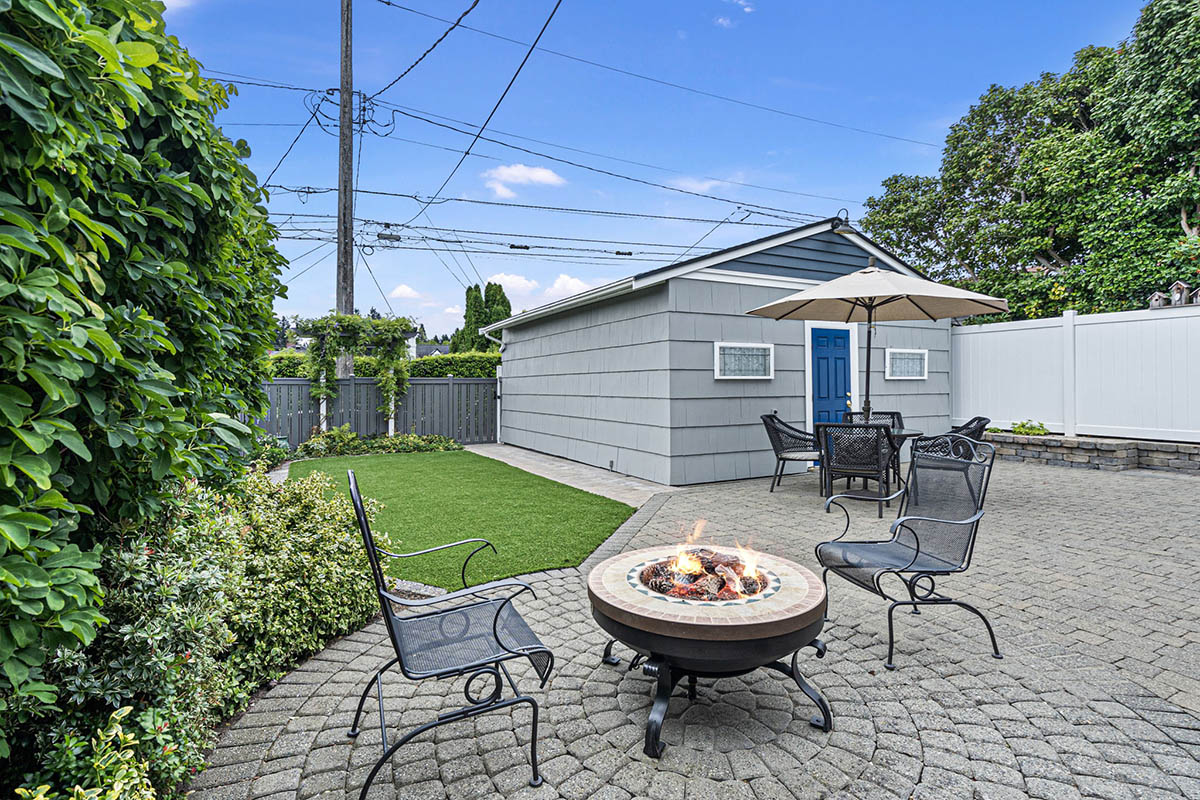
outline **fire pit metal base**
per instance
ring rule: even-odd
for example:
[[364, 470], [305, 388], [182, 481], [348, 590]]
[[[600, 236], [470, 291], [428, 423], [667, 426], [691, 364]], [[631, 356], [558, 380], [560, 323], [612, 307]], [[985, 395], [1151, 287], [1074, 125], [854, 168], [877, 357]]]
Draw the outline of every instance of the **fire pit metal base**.
[[[752, 670], [741, 670], [734, 672], [699, 672], [684, 670], [672, 665], [667, 657], [659, 655], [644, 656], [638, 652], [630, 661], [629, 671], [641, 667], [643, 674], [656, 680], [655, 696], [648, 719], [643, 752], [650, 757], [659, 758], [666, 746], [659, 739], [671, 696], [682, 677], [688, 677], [687, 695], [689, 700], [696, 700], [697, 677], [715, 678], [740, 676]], [[793, 679], [802, 692], [816, 705], [820, 713], [809, 720], [812, 726], [827, 732], [832, 730], [832, 713], [828, 703], [818, 690], [806, 681], [800, 672], [797, 664], [799, 653], [798, 649], [792, 655], [790, 664], [778, 659], [758, 666], [777, 671]], [[619, 640], [613, 639], [606, 645], [602, 659], [603, 663], [615, 666], [620, 664], [621, 659], [612, 654], [613, 645]], [[817, 638], [807, 645], [814, 648], [819, 659], [825, 655], [826, 645]]]
[[673, 554], [675, 549], [662, 547], [624, 553], [599, 564], [589, 575], [588, 589], [595, 621], [612, 639], [604, 649], [603, 662], [615, 666], [621, 660], [612, 654], [617, 640], [636, 652], [627, 669], [641, 668], [644, 674], [656, 680], [656, 690], [647, 725], [644, 753], [657, 759], [665, 748], [659, 738], [670, 699], [681, 678], [688, 677], [688, 699], [695, 699], [697, 678], [737, 677], [761, 668], [772, 669], [792, 678], [803, 693], [816, 705], [820, 713], [812, 718], [811, 725], [826, 731], [833, 729], [830, 707], [818, 690], [805, 681], [798, 667], [799, 650], [813, 646], [819, 659], [825, 655], [825, 645], [817, 638], [823, 626], [826, 598], [823, 584], [811, 571], [784, 559], [762, 554], [761, 565], [776, 581], [770, 595], [742, 603], [689, 601], [685, 603], [648, 591], [635, 580], [641, 564]]

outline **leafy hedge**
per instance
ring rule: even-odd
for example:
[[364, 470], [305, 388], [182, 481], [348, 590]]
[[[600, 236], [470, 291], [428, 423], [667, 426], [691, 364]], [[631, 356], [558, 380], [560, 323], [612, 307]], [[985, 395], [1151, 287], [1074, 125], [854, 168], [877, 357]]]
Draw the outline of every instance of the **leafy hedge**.
[[193, 481], [179, 488], [172, 510], [131, 534], [122, 546], [105, 549], [102, 579], [109, 592], [104, 611], [112, 620], [85, 649], [59, 655], [49, 667], [64, 686], [71, 701], [54, 725], [32, 732], [37, 757], [26, 780], [27, 787], [52, 786], [47, 798], [75, 786], [105, 785], [94, 773], [89, 741], [115, 708], [132, 707], [123, 723], [134, 741], [126, 746], [163, 795], [171, 794], [203, 764], [220, 719], [244, 707], [253, 692], [338, 635], [358, 629], [377, 609], [352, 508], [323, 473], [277, 485], [262, 474], [253, 474], [228, 492], [215, 492]]
[[179, 480], [198, 478], [219, 483], [237, 475], [247, 432], [234, 418], [264, 411], [259, 365], [275, 332], [272, 308], [281, 264], [254, 177], [241, 162], [248, 149], [223, 137], [212, 117], [227, 105], [226, 90], [200, 77], [200, 67], [163, 28], [160, 1], [140, 0], [0, 0], [0, 402], [0, 769], [18, 769], [36, 756], [31, 730], [66, 721], [76, 703], [90, 700], [64, 687], [69, 672], [51, 668], [50, 658], [96, 639], [104, 615], [112, 620], [105, 638], [118, 636], [121, 602], [115, 590], [102, 611], [98, 568], [114, 569], [130, 533], [163, 510]]
[[[285, 350], [266, 357], [264, 364], [264, 372], [268, 378], [311, 378], [312, 363], [305, 353], [294, 350]], [[357, 359], [355, 359], [356, 375], [357, 373]]]
[[351, 425], [347, 424], [318, 434], [299, 445], [294, 451], [297, 458], [314, 458], [331, 456], [360, 455], [371, 453], [397, 453], [438, 452], [462, 450], [462, 446], [452, 438], [436, 434], [422, 435], [408, 433], [370, 437], [361, 437], [350, 429]]
[[495, 378], [496, 368], [501, 362], [500, 352], [465, 352], [428, 356], [412, 360], [409, 364], [409, 378], [428, 378], [452, 376], [467, 378]]

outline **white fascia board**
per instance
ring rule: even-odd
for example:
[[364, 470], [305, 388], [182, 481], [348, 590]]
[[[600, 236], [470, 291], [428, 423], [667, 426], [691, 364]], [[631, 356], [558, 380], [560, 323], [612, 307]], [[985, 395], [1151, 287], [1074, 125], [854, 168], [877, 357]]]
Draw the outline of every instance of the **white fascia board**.
[[724, 270], [716, 268], [707, 268], [681, 277], [686, 279], [776, 288], [802, 290], [820, 284], [820, 281], [730, 270]]
[[634, 278], [634, 289], [636, 290], [661, 283], [677, 277], [735, 260], [775, 247], [803, 239], [833, 229], [832, 220], [821, 223], [816, 223], [750, 244], [721, 252], [680, 265], [673, 269], [662, 270], [640, 279]]
[[620, 280], [523, 312], [479, 329], [484, 334], [521, 324], [595, 302], [635, 291], [633, 278], [625, 278]]

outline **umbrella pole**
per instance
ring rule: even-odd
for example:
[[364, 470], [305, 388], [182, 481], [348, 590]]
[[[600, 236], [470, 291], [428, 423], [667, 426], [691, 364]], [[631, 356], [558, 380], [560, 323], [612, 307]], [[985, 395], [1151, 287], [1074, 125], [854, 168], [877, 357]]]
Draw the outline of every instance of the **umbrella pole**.
[[866, 366], [865, 389], [865, 398], [862, 409], [864, 416], [864, 422], [870, 423], [870, 396], [871, 374], [872, 328], [873, 330], [873, 306], [867, 306], [867, 325]]

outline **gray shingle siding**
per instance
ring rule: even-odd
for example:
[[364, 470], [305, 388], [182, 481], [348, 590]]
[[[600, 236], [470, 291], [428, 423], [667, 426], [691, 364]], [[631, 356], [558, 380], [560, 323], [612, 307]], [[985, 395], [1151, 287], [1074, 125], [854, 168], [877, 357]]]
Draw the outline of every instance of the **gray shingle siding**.
[[868, 254], [843, 236], [830, 230], [786, 244], [770, 248], [739, 259], [721, 264], [718, 269], [739, 271], [755, 274], [805, 279], [823, 282], [868, 266]]
[[[898, 410], [904, 415], [905, 426], [931, 434], [946, 432], [950, 426], [950, 320], [935, 322], [900, 322], [880, 323], [876, 325], [872, 358], [872, 407], [883, 410]], [[928, 350], [928, 376], [926, 380], [885, 380], [885, 352], [887, 347]], [[860, 370], [865, 370], [865, 326], [860, 326]], [[860, 379], [860, 390], [865, 381]]]
[[666, 285], [504, 330], [501, 438], [503, 442], [607, 468], [611, 460], [614, 470], [663, 483], [670, 481], [669, 458], [670, 454], [667, 295]]

